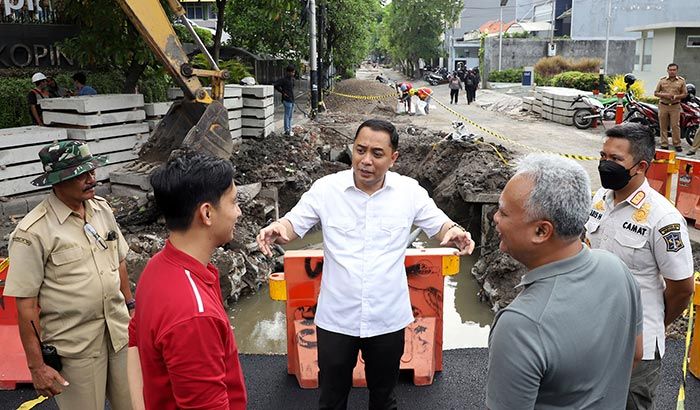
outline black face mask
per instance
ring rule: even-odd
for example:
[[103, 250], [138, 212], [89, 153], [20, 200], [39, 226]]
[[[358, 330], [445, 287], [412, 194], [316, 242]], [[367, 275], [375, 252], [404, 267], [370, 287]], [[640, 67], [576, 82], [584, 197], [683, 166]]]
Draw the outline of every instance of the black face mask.
[[627, 169], [623, 166], [613, 161], [607, 160], [601, 160], [598, 167], [601, 183], [604, 188], [616, 191], [622, 189], [628, 184], [632, 177], [629, 173], [630, 170], [636, 166], [639, 162], [635, 163], [630, 169]]

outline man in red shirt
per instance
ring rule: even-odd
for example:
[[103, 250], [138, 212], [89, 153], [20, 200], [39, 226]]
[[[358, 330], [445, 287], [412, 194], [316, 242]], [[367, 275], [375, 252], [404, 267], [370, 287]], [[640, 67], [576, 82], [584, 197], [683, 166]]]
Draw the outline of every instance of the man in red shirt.
[[155, 172], [151, 179], [157, 206], [164, 216], [170, 234], [164, 248], [149, 261], [139, 280], [136, 293], [137, 307], [129, 328], [129, 379], [135, 408], [166, 410], [183, 408], [192, 409], [246, 409], [247, 396], [236, 343], [222, 300], [218, 271], [209, 261], [215, 249], [232, 240], [236, 221], [241, 214], [236, 197], [237, 191], [233, 181], [233, 166], [229, 161], [193, 153], [188, 153], [170, 161]]

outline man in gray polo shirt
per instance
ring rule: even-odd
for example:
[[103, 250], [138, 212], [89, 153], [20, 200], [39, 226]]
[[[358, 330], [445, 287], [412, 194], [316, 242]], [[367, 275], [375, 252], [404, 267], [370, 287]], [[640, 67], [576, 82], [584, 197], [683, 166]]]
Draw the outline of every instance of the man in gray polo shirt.
[[540, 408], [553, 409], [623, 409], [625, 405], [633, 363], [641, 358], [642, 310], [639, 287], [628, 269], [620, 259], [607, 251], [588, 249], [580, 240], [591, 204], [590, 183], [585, 170], [573, 161], [552, 155], [529, 155], [519, 164], [517, 173], [507, 184], [499, 200], [499, 208], [494, 218], [501, 241], [499, 248], [526, 266], [528, 270], [518, 286], [522, 291], [509, 306], [499, 311], [494, 320], [489, 339], [489, 361], [486, 404], [491, 410]]

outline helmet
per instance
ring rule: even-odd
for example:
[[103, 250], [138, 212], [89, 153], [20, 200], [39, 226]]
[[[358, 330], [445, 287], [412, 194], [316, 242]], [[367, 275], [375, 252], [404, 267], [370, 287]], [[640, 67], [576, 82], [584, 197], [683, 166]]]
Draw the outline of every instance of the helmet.
[[690, 83], [686, 85], [687, 93], [694, 96], [696, 95], [696, 87], [694, 86], [695, 85]]
[[636, 79], [636, 78], [633, 74], [629, 73], [624, 76], [624, 81], [627, 85], [631, 85], [635, 83]]
[[40, 81], [44, 80], [47, 78], [43, 73], [39, 72], [38, 72], [34, 74], [31, 79], [32, 83], [36, 83]]
[[414, 95], [416, 94], [416, 90], [415, 89], [411, 89], [410, 91], [409, 89], [409, 95]]
[[242, 85], [255, 85], [256, 83], [255, 79], [253, 77], [247, 76], [249, 77], [244, 77], [240, 80], [239, 84]]
[[407, 85], [405, 84], [401, 84], [400, 89], [402, 92], [406, 92], [408, 89]]

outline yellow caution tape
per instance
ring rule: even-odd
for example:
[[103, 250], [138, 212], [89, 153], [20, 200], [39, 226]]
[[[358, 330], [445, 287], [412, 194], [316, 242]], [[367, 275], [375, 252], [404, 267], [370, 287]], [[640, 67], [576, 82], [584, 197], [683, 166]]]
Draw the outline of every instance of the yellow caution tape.
[[535, 148], [511, 139], [496, 132], [488, 129], [480, 125], [454, 110], [439, 100], [433, 97], [435, 101], [449, 112], [476, 128], [485, 133], [514, 145], [533, 151], [550, 154], [554, 154], [573, 159], [581, 161], [597, 161], [601, 159], [598, 157], [565, 153], [559, 153]]
[[28, 410], [33, 409], [36, 405], [40, 404], [46, 400], [48, 399], [48, 398], [42, 395], [35, 399], [23, 403], [16, 409], [19, 410]]
[[348, 98], [364, 100], [380, 100], [387, 99], [393, 97], [397, 97], [399, 93], [395, 92], [390, 94], [382, 95], [369, 96], [344, 94], [331, 90], [330, 93], [336, 95]]
[[0, 262], [0, 272], [7, 268], [9, 264], [9, 258], [6, 258], [1, 261]]
[[[685, 350], [682, 363], [682, 369], [683, 377], [679, 389], [677, 400], [677, 405], [676, 410], [685, 410], [685, 391], [687, 375], [687, 370], [689, 359], [689, 348], [691, 340], [691, 333], [693, 328], [694, 310], [694, 305], [691, 297], [687, 311], [688, 313], [688, 322], [685, 340]], [[700, 272], [695, 272], [695, 280], [700, 279]]]

